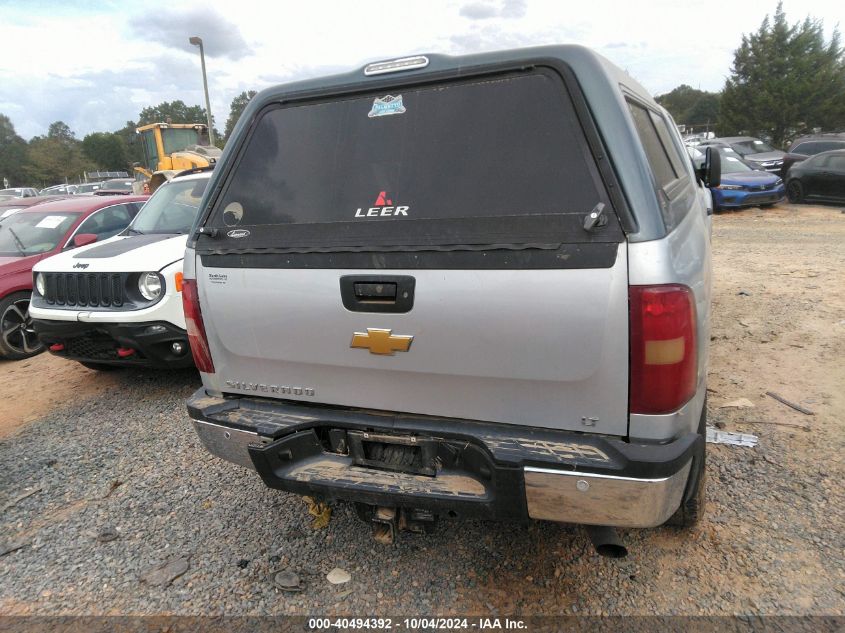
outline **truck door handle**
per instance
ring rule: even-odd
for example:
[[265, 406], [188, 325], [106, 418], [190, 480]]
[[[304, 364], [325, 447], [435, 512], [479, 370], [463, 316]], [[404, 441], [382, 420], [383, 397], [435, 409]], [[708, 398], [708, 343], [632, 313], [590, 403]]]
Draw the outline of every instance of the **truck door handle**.
[[353, 282], [354, 295], [358, 301], [369, 301], [392, 302], [396, 300], [397, 294], [397, 282]]
[[415, 277], [400, 275], [345, 275], [340, 278], [340, 287], [341, 297], [344, 307], [350, 311], [365, 312], [403, 313], [408, 312], [413, 308], [415, 287]]

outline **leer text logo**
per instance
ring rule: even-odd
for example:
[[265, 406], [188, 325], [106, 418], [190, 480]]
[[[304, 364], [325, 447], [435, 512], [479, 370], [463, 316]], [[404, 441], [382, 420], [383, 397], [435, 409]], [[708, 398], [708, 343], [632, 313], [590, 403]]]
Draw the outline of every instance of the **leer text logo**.
[[389, 198], [387, 192], [381, 191], [378, 195], [374, 205], [368, 209], [358, 208], [355, 214], [355, 218], [366, 217], [373, 217], [408, 216], [409, 206], [394, 206], [392, 199]]

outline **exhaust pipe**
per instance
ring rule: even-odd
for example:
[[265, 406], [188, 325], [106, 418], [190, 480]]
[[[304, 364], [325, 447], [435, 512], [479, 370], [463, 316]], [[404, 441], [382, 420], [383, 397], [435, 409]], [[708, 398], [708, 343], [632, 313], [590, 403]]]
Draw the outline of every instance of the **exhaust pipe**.
[[585, 529], [596, 551], [599, 555], [611, 558], [622, 558], [627, 556], [628, 551], [621, 541], [615, 527], [604, 526], [586, 525]]

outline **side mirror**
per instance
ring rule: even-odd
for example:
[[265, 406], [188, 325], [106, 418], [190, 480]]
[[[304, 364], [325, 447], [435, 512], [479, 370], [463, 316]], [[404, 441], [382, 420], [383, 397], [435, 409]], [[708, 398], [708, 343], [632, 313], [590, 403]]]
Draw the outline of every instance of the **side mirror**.
[[717, 148], [713, 147], [706, 147], [705, 159], [702, 167], [700, 171], [700, 176], [706, 187], [718, 187], [721, 183], [721, 161], [720, 154]]
[[73, 243], [75, 247], [81, 247], [95, 242], [98, 240], [98, 236], [96, 234], [88, 233], [83, 233], [81, 234], [77, 234], [73, 239]]

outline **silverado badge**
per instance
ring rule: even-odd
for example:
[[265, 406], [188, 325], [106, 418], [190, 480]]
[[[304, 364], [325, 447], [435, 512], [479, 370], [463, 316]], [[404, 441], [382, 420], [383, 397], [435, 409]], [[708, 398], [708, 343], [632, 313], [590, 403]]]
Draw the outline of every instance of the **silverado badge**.
[[355, 332], [352, 339], [350, 347], [368, 349], [372, 354], [387, 355], [393, 355], [397, 351], [408, 352], [414, 336], [402, 335], [392, 335], [392, 330], [388, 329], [371, 328], [367, 328], [367, 333]]

